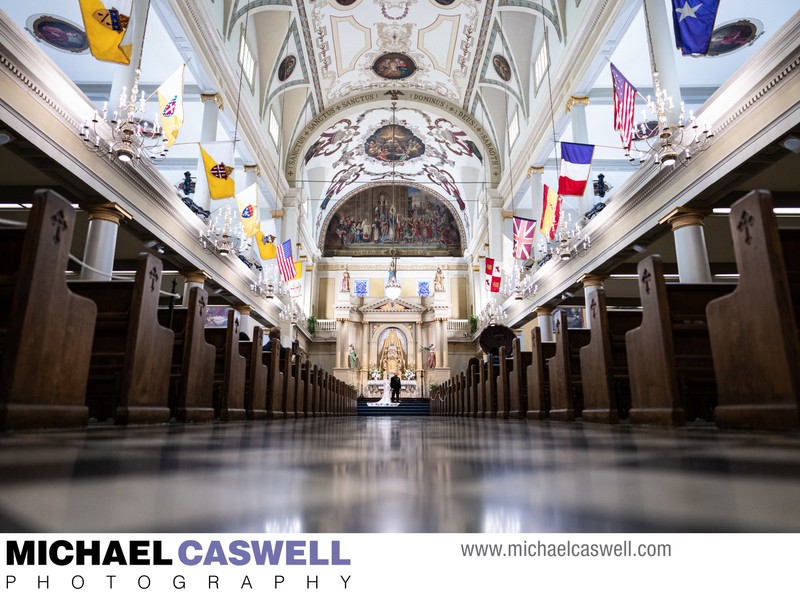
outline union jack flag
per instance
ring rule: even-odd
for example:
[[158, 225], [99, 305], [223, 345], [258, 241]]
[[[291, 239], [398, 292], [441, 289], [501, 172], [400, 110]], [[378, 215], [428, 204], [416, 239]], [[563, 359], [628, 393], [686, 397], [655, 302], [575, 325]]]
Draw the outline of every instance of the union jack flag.
[[224, 180], [228, 179], [228, 169], [224, 162], [220, 162], [220, 163], [211, 168], [210, 172], [213, 176]]
[[283, 281], [288, 282], [296, 277], [296, 270], [293, 259], [292, 254], [291, 240], [285, 240], [277, 250], [278, 267]]
[[513, 219], [513, 254], [516, 259], [528, 260], [530, 257], [534, 241], [534, 235], [536, 228], [536, 220], [529, 219], [515, 216]]
[[176, 94], [165, 106], [162, 113], [164, 117], [170, 117], [174, 115], [176, 110], [177, 100], [178, 98]]

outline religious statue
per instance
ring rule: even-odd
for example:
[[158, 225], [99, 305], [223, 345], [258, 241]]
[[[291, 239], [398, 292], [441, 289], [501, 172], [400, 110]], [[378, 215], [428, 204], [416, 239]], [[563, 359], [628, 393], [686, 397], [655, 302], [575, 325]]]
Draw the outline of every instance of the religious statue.
[[428, 352], [427, 363], [429, 368], [432, 369], [436, 368], [436, 350], [434, 344], [432, 344], [427, 348]]
[[341, 287], [340, 292], [350, 292], [350, 277], [349, 273], [346, 269], [343, 274], [341, 283]]
[[441, 267], [437, 267], [437, 268], [433, 283], [435, 292], [445, 292], [444, 283], [444, 276]]
[[358, 362], [358, 356], [355, 349], [354, 345], [350, 343], [349, 350], [349, 356], [348, 354], [349, 362], [349, 369], [354, 371], [357, 370]]
[[402, 343], [395, 329], [391, 329], [389, 334], [385, 340], [381, 350], [380, 363], [380, 369], [384, 378], [390, 378], [394, 373], [403, 374], [405, 367], [405, 356]]

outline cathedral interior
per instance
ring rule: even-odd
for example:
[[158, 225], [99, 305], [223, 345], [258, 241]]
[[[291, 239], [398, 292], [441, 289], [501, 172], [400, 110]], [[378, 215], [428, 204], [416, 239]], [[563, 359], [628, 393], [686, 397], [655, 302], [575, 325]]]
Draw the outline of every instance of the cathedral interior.
[[[662, 408], [636, 417], [637, 400], [603, 423], [577, 415], [503, 415], [469, 407], [462, 378], [500, 354], [484, 342], [493, 327], [509, 328], [518, 356], [534, 354], [571, 330], [590, 332], [599, 293], [608, 312], [642, 312], [653, 262], [667, 284], [745, 286], [735, 226], [750, 238], [749, 218], [733, 221], [731, 211], [754, 190], [767, 190], [780, 232], [800, 229], [800, 13], [795, 2], [721, 1], [707, 51], [691, 56], [676, 48], [677, 20], [694, 18], [663, 0], [121, 0], [116, 8], [130, 16], [126, 60], [98, 59], [87, 33], [105, 25], [104, 3], [29, 1], [0, 6], [0, 228], [24, 226], [32, 217], [35, 191], [46, 188], [60, 195], [75, 214], [64, 278], [73, 291], [80, 281], [133, 281], [145, 253], [160, 262], [158, 307], [172, 315], [202, 295], [206, 329], [238, 328], [239, 339], [267, 344], [270, 329], [279, 328], [281, 348], [325, 370], [352, 402], [345, 414], [258, 419], [121, 423], [92, 417], [78, 426], [14, 425], [0, 408], [0, 529], [9, 532], [800, 532], [799, 393], [779, 402], [767, 378], [751, 373], [748, 391], [776, 408], [765, 425], [716, 422], [712, 400], [665, 419]], [[786, 324], [795, 342], [799, 299], [782, 309], [768, 302], [747, 305], [774, 332]], [[578, 192], [555, 194], [577, 165], [566, 146], [593, 146]], [[8, 347], [9, 301], [3, 297], [0, 314], [4, 383], [0, 407], [11, 406]], [[632, 93], [632, 125], [617, 125], [623, 88]], [[741, 353], [763, 350], [756, 338], [725, 346]], [[400, 404], [389, 402], [389, 378], [401, 378]], [[391, 415], [423, 401], [426, 415]], [[49, 361], [37, 363], [36, 376], [50, 374]], [[58, 320], [42, 331], [65, 334]]]

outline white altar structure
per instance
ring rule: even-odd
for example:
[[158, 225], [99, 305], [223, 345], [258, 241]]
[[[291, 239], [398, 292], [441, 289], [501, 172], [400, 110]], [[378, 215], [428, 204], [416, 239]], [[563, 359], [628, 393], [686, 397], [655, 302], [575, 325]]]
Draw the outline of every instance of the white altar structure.
[[[427, 397], [429, 384], [442, 382], [450, 377], [447, 354], [447, 323], [450, 313], [450, 305], [444, 293], [437, 293], [435, 297], [414, 297], [397, 299], [356, 297], [348, 292], [339, 292], [334, 308], [337, 321], [337, 338], [335, 376], [349, 384], [355, 384], [361, 395], [372, 398], [380, 396], [383, 403], [390, 404], [389, 379], [395, 372], [401, 377], [401, 399]], [[351, 344], [355, 346], [358, 357], [356, 369], [349, 369], [348, 351]], [[431, 345], [435, 346], [436, 358], [435, 368], [429, 366], [428, 354]]]

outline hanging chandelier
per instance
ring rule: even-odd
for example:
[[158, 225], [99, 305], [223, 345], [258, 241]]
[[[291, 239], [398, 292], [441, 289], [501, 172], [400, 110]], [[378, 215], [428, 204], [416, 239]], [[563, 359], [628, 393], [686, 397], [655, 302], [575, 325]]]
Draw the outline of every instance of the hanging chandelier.
[[491, 325], [504, 325], [508, 318], [508, 316], [503, 307], [492, 297], [487, 303], [478, 315], [478, 323], [481, 328]]
[[288, 293], [287, 288], [285, 283], [283, 283], [276, 265], [270, 264], [262, 267], [257, 279], [250, 287], [253, 292], [263, 298], [281, 297]]
[[297, 304], [295, 300], [290, 298], [288, 302], [284, 302], [281, 312], [279, 313], [279, 317], [282, 321], [292, 323], [290, 324], [305, 326], [307, 321], [307, 316], [301, 307]]
[[230, 255], [238, 258], [243, 257], [246, 261], [251, 249], [251, 242], [246, 236], [243, 228], [229, 201], [225, 206], [217, 211], [207, 222], [207, 226], [200, 232], [200, 242], [204, 249], [216, 251], [221, 256], [226, 257]]

